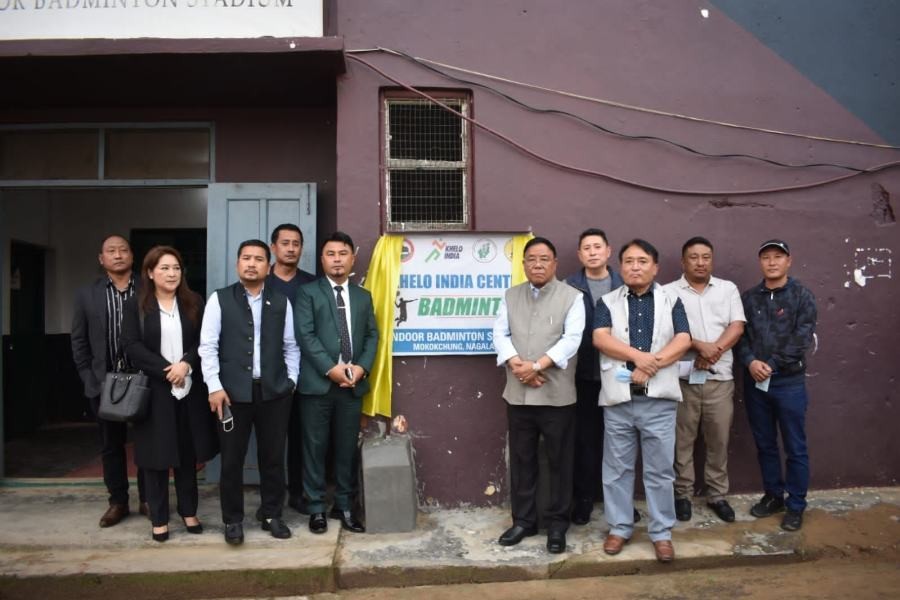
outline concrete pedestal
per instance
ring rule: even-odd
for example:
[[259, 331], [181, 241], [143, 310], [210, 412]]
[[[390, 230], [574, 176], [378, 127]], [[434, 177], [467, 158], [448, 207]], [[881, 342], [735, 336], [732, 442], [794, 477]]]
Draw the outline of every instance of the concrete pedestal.
[[406, 435], [393, 435], [386, 438], [376, 437], [367, 438], [363, 441], [361, 453], [362, 489], [366, 519], [366, 529], [368, 533], [391, 533], [412, 531], [416, 526], [417, 506], [416, 484], [410, 437]]

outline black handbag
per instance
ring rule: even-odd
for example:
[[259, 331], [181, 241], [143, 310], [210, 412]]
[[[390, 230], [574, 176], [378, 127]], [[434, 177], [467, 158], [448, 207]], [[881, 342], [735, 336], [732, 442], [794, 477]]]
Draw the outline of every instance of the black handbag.
[[[102, 386], [98, 414], [99, 418], [110, 421], [135, 423], [143, 420], [147, 417], [150, 407], [151, 393], [148, 376], [141, 371], [133, 372], [125, 370], [125, 362], [119, 357], [114, 371], [107, 373]], [[144, 327], [144, 314], [139, 310], [139, 327], [142, 338]]]
[[102, 388], [98, 416], [104, 420], [120, 422], [139, 422], [145, 419], [149, 413], [151, 392], [149, 386], [149, 377], [141, 372], [134, 373], [126, 372], [107, 372]]

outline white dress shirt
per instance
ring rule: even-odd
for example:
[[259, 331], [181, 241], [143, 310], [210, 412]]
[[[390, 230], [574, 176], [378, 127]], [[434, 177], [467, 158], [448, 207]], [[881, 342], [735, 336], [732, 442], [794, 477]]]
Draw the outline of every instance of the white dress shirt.
[[[172, 312], [166, 311], [159, 303], [160, 321], [160, 355], [172, 365], [184, 359], [182, 328], [179, 310], [177, 301], [173, 301]], [[187, 374], [183, 387], [172, 386], [171, 393], [178, 400], [182, 399], [189, 394], [192, 384], [191, 374]]]
[[[351, 356], [353, 355], [352, 350], [353, 346], [352, 335], [352, 323], [350, 307], [349, 280], [343, 284], [338, 284], [326, 276], [327, 281], [331, 287], [336, 304], [337, 298], [337, 293], [334, 288], [338, 285], [341, 285], [342, 289], [341, 295], [345, 304], [346, 321], [351, 347]], [[337, 313], [339, 319], [341, 316], [339, 310]]]

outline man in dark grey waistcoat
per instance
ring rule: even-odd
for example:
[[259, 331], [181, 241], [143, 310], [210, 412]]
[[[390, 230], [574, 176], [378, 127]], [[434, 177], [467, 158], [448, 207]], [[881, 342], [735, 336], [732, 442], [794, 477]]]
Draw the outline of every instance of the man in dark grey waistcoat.
[[555, 278], [557, 260], [555, 246], [546, 238], [536, 237], [527, 242], [524, 251], [524, 269], [528, 281], [508, 289], [499, 308], [493, 332], [498, 365], [506, 368], [506, 384], [503, 395], [507, 403], [510, 456], [510, 482], [513, 525], [499, 537], [499, 544], [506, 546], [517, 545], [523, 538], [537, 534], [538, 440], [543, 436], [550, 469], [550, 501], [545, 519], [548, 529], [547, 548], [552, 554], [565, 552], [572, 491], [576, 392], [574, 376], [578, 350], [584, 327], [585, 312], [581, 292]]
[[298, 377], [300, 354], [295, 338], [291, 303], [283, 294], [263, 285], [270, 263], [270, 250], [262, 240], [247, 240], [239, 246], [237, 264], [239, 282], [211, 294], [204, 313], [199, 351], [204, 379], [209, 389], [210, 408], [222, 421], [227, 406], [234, 417], [230, 429], [220, 425], [221, 464], [220, 496], [226, 543], [242, 544], [244, 510], [242, 469], [253, 426], [257, 434], [261, 505], [258, 513], [262, 528], [277, 538], [289, 538], [292, 532], [281, 519], [285, 490], [284, 464], [285, 444], [292, 397]]

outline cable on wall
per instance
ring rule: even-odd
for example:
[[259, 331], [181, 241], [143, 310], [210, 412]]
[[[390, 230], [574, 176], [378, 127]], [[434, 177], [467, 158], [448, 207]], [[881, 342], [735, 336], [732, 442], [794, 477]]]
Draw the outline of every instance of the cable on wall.
[[604, 179], [638, 189], [660, 193], [675, 195], [716, 196], [756, 195], [810, 189], [848, 180], [861, 175], [875, 173], [900, 166], [900, 161], [892, 161], [864, 169], [857, 170], [851, 173], [814, 182], [769, 188], [724, 190], [715, 190], [711, 191], [667, 188], [643, 183], [615, 176], [610, 174], [560, 162], [550, 158], [528, 148], [502, 133], [474, 119], [455, 110], [428, 94], [386, 73], [378, 67], [358, 56], [357, 53], [347, 54], [347, 58], [360, 63], [389, 81], [429, 101], [463, 120], [508, 144], [525, 154], [545, 164], [571, 172]]

